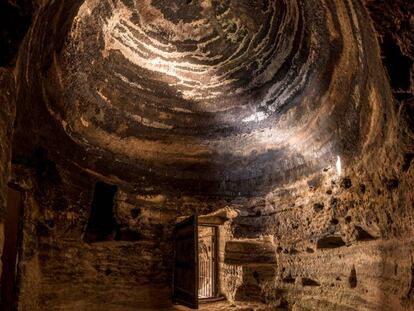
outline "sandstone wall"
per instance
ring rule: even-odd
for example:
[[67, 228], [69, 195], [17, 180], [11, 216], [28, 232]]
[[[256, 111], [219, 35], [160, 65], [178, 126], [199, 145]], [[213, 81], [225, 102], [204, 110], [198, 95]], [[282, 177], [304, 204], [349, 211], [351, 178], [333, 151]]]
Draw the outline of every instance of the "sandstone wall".
[[68, 309], [115, 310], [136, 310], [138, 305], [143, 310], [158, 310], [171, 307], [172, 247], [172, 230], [178, 216], [192, 214], [197, 209], [202, 213], [207, 213], [212, 210], [209, 202], [187, 197], [178, 198], [161, 194], [144, 196], [137, 193], [128, 184], [119, 183], [114, 203], [114, 214], [118, 232], [106, 240], [94, 243], [87, 243], [82, 240], [88, 221], [95, 183], [103, 178], [98, 179], [74, 167], [70, 169], [60, 167], [50, 161], [44, 153], [36, 162], [39, 169], [22, 169], [26, 166], [13, 166], [16, 173], [15, 182], [24, 186], [28, 193], [35, 194], [25, 202], [24, 254], [19, 267], [22, 274], [19, 299], [21, 310]]

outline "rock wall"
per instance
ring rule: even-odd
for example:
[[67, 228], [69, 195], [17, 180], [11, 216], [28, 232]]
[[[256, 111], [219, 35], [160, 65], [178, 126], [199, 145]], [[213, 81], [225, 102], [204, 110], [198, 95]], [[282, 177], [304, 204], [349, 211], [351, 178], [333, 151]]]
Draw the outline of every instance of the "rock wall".
[[186, 197], [177, 198], [159, 195], [150, 195], [144, 196], [136, 193], [129, 184], [119, 183], [114, 203], [114, 216], [117, 230], [117, 234], [101, 242], [91, 243], [84, 242], [83, 237], [88, 221], [95, 183], [99, 180], [107, 181], [102, 175], [99, 179], [75, 168], [62, 167], [49, 160], [46, 154], [41, 154], [36, 161], [36, 167], [27, 169], [27, 166], [15, 165], [14, 169], [16, 176], [13, 181], [26, 189], [28, 194], [35, 194], [25, 200], [24, 254], [19, 266], [21, 277], [19, 307], [23, 310], [68, 309], [115, 310], [136, 310], [138, 305], [143, 310], [160, 310], [171, 306], [172, 248], [172, 230], [178, 216], [191, 214], [197, 209], [204, 214], [211, 210], [206, 202]]
[[[13, 129], [13, 124], [15, 116], [15, 82], [13, 73], [5, 69], [0, 67], [0, 258], [3, 250], [4, 236], [4, 226], [3, 222], [4, 218], [7, 201], [7, 192], [10, 173], [11, 148]], [[0, 274], [1, 276], [1, 261], [0, 259]]]
[[346, 177], [339, 177], [329, 172], [335, 168], [328, 168], [315, 176], [296, 184], [289, 185], [267, 195], [266, 199], [251, 206], [246, 216], [235, 219], [234, 230], [236, 237], [258, 238], [262, 235], [274, 235], [277, 258], [277, 272], [271, 283], [270, 289], [268, 280], [260, 281], [260, 273], [253, 269], [251, 276], [256, 272], [256, 278], [251, 277], [252, 282], [258, 289], [260, 299], [271, 302], [278, 301], [283, 305], [298, 310], [316, 309], [321, 310], [358, 310], [362, 308], [369, 310], [409, 310], [413, 308], [413, 222], [412, 198], [413, 176], [413, 166], [403, 167], [403, 153], [399, 152], [397, 158], [389, 154], [378, 156], [378, 160], [386, 165], [377, 164], [373, 174], [356, 167], [345, 169]]
[[374, 24], [381, 46], [383, 61], [388, 73], [395, 96], [400, 100], [408, 99], [414, 95], [414, 77], [414, 20], [413, 16], [414, 8], [414, 4], [410, 1], [403, 0], [391, 2], [387, 1], [378, 1], [366, 0], [365, 3], [373, 20]]

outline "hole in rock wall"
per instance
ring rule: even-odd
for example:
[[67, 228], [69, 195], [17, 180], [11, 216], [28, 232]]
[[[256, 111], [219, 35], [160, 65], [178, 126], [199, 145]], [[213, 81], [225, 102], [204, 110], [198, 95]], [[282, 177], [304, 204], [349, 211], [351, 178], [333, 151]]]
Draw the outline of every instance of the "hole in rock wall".
[[320, 286], [320, 283], [318, 281], [308, 278], [302, 278], [302, 286]]
[[29, 27], [31, 20], [31, 16], [33, 9], [33, 4], [29, 1], [0, 1], [0, 42], [3, 44], [0, 44], [0, 66], [8, 66], [14, 63], [15, 61], [20, 42], [23, 38], [25, 33]]
[[345, 245], [345, 243], [341, 237], [337, 236], [327, 236], [320, 238], [317, 242], [317, 249], [328, 249], [341, 247]]
[[90, 243], [94, 242], [115, 240], [117, 228], [117, 225], [114, 216], [114, 198], [117, 191], [117, 187], [113, 185], [107, 184], [102, 182], [98, 182], [95, 187], [94, 195], [91, 207], [91, 210], [88, 224], [83, 238], [85, 242]]
[[349, 281], [349, 285], [351, 288], [355, 288], [357, 285], [357, 276], [355, 266], [353, 266], [351, 270], [350, 275], [348, 281]]
[[400, 48], [390, 36], [391, 35], [387, 35], [383, 38], [382, 45], [382, 49], [384, 56], [384, 63], [387, 69], [393, 89], [400, 91], [408, 91], [410, 87], [411, 83], [410, 70], [412, 66], [413, 62], [410, 58], [406, 56], [402, 53]]
[[356, 232], [356, 240], [359, 241], [369, 241], [377, 239], [368, 232], [359, 226], [355, 226]]

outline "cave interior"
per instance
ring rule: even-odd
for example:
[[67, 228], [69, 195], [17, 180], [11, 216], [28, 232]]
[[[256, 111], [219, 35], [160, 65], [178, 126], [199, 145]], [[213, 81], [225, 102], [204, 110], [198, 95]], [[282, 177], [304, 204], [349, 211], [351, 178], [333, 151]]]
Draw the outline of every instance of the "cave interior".
[[7, 311], [67, 310], [118, 311], [185, 310], [198, 309], [207, 311], [338, 310], [414, 310], [414, 1], [408, 0], [0, 0], [0, 309]]

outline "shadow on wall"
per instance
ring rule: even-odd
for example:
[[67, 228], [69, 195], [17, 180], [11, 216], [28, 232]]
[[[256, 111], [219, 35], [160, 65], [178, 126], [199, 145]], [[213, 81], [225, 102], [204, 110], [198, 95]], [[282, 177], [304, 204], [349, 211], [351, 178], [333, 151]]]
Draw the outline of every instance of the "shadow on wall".
[[20, 43], [30, 26], [34, 9], [33, 5], [33, 1], [29, 0], [17, 1], [10, 1], [4, 0], [0, 2], [0, 67], [12, 67], [15, 63]]
[[413, 60], [402, 53], [400, 48], [393, 39], [390, 34], [386, 34], [381, 42], [381, 48], [383, 55], [383, 62], [386, 67], [390, 80], [393, 89], [398, 100], [399, 97], [405, 93], [410, 93], [411, 89], [411, 70], [413, 66]]
[[114, 217], [114, 197], [117, 191], [117, 186], [107, 184], [99, 181], [95, 186], [94, 194], [90, 212], [89, 220], [83, 237], [83, 241], [87, 243], [116, 240], [117, 231], [117, 226]]

